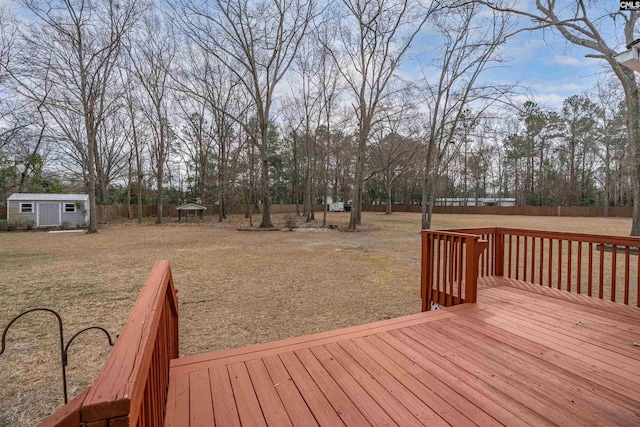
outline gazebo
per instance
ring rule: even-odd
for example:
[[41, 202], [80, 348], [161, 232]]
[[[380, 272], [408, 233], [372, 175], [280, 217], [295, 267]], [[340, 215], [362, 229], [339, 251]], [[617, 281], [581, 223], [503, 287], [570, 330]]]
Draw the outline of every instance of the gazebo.
[[195, 216], [199, 216], [203, 220], [203, 214], [207, 207], [193, 203], [188, 203], [177, 207], [179, 222], [181, 222], [182, 213], [184, 212], [185, 218], [188, 223], [189, 212], [194, 212]]

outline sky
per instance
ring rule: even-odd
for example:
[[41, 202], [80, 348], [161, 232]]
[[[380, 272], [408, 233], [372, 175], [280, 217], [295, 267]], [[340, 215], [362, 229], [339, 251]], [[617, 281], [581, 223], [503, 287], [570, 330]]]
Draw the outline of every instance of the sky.
[[[599, 78], [610, 73], [611, 68], [606, 61], [600, 59], [586, 58], [585, 55], [596, 52], [570, 43], [556, 31], [547, 30], [543, 32], [538, 30], [520, 33], [508, 42], [503, 50], [510, 59], [503, 68], [491, 71], [490, 76], [496, 80], [521, 81], [530, 92], [530, 96], [541, 106], [547, 108], [561, 108], [563, 100], [572, 95], [581, 94], [593, 88]], [[622, 38], [623, 33], [620, 27], [621, 19], [613, 20], [607, 17], [596, 20], [595, 25], [610, 47], [621, 50], [625, 49]], [[586, 2], [590, 8], [589, 17], [602, 17], [609, 13], [619, 11], [619, 2], [611, 0], [599, 0], [595, 2]], [[559, 5], [566, 4], [566, 10], [559, 6], [562, 11], [560, 17], [568, 17], [575, 8], [576, 2], [565, 2], [558, 0]], [[520, 0], [520, 8], [536, 13], [533, 0]], [[520, 18], [520, 25], [528, 25], [530, 21]], [[519, 98], [525, 101], [526, 95]]]
[[[590, 50], [570, 44], [561, 36], [550, 31], [531, 31], [518, 34], [503, 47], [502, 52], [509, 60], [501, 67], [490, 71], [484, 76], [485, 80], [500, 82], [519, 82], [524, 86], [523, 93], [515, 98], [523, 103], [528, 99], [536, 101], [541, 107], [552, 109], [561, 108], [563, 100], [572, 95], [581, 94], [593, 88], [599, 76], [610, 68], [603, 60], [585, 58], [585, 54], [591, 53]], [[430, 30], [425, 28], [422, 35], [417, 37], [412, 49], [416, 57], [406, 63], [400, 71], [406, 78], [419, 77], [421, 64], [429, 61], [427, 52], [435, 46], [429, 46]], [[618, 11], [620, 2], [611, 0], [600, 0], [596, 2], [586, 2], [591, 4], [590, 16], [602, 16], [609, 12]], [[620, 29], [614, 28], [615, 23], [606, 18], [597, 22], [599, 30], [606, 35], [609, 42], [617, 42], [620, 50], [624, 48], [619, 40]], [[519, 8], [534, 12], [534, 0], [514, 0], [519, 4]], [[0, 6], [16, 4], [14, 0], [0, 0]], [[577, 2], [566, 1], [569, 9]], [[527, 21], [521, 18], [520, 22], [523, 26]], [[13, 7], [18, 14], [20, 9]]]

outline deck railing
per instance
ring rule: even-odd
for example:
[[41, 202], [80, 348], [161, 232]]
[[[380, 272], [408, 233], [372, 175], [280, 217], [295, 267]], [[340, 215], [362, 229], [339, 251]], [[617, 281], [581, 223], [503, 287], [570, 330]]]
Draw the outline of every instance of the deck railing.
[[423, 311], [430, 310], [432, 302], [445, 307], [476, 301], [479, 266], [479, 258], [488, 246], [488, 242], [477, 235], [455, 232], [423, 230], [422, 235], [422, 280], [421, 287]]
[[494, 227], [447, 230], [447, 232], [475, 235], [489, 241], [489, 249], [479, 257], [479, 277], [492, 275], [507, 277], [605, 300], [640, 307], [640, 258], [638, 254], [640, 247], [640, 238], [634, 237], [614, 236]]
[[[168, 261], [158, 261], [154, 266], [99, 376], [83, 397], [81, 403], [76, 400], [73, 407], [67, 405], [43, 422], [42, 426], [125, 426], [162, 426], [167, 393], [170, 360], [178, 357], [178, 321], [177, 298]], [[64, 424], [57, 421], [62, 419], [66, 420]], [[71, 418], [65, 414], [72, 411]]]

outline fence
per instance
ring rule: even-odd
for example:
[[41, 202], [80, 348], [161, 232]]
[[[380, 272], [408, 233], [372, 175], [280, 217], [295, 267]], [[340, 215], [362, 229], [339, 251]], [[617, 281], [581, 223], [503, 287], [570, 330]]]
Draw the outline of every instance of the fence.
[[[580, 207], [550, 206], [434, 206], [433, 211], [436, 214], [456, 214], [503, 215], [547, 216], [577, 217], [604, 217], [604, 208], [600, 206]], [[618, 217], [631, 218], [633, 214], [633, 207], [610, 207], [608, 217]], [[392, 212], [421, 212], [422, 205], [411, 205], [407, 206], [399, 205], [392, 205]], [[363, 211], [380, 212], [386, 212], [386, 205], [364, 205]]]
[[[97, 211], [98, 221], [112, 221], [123, 218], [133, 218], [137, 217], [137, 205], [131, 205], [130, 207], [126, 205], [97, 205]], [[275, 204], [271, 206], [271, 213], [275, 214], [292, 213], [296, 212], [296, 204], [277, 205]], [[163, 205], [163, 217], [178, 217], [177, 205]], [[155, 216], [157, 213], [157, 205], [143, 205], [143, 217]], [[228, 213], [233, 214], [244, 214], [247, 207], [240, 205], [228, 207]], [[206, 205], [207, 209], [205, 214], [211, 216], [218, 215], [219, 209], [219, 205]], [[259, 207], [253, 206], [251, 211], [255, 214], [260, 212]], [[315, 205], [315, 212], [322, 212], [322, 205]], [[299, 204], [299, 209], [302, 210], [303, 206]]]
[[[499, 206], [434, 206], [434, 214], [454, 214], [509, 215], [544, 216], [579, 217], [604, 217], [604, 207], [568, 207], [546, 206], [513, 206], [509, 207]], [[98, 221], [108, 221], [137, 216], [137, 205], [97, 205]], [[633, 207], [609, 207], [609, 217], [631, 218], [633, 214]], [[270, 211], [275, 214], [290, 213], [296, 212], [295, 204], [277, 205], [273, 204]], [[419, 213], [423, 207], [419, 205], [392, 205], [392, 212], [410, 212]], [[156, 216], [157, 209], [156, 205], [143, 205], [143, 217]], [[372, 212], [385, 212], [386, 205], [364, 205], [362, 210]], [[177, 217], [176, 205], [165, 205], [163, 214], [167, 217]], [[245, 214], [245, 206], [233, 206], [229, 208], [229, 214]], [[218, 215], [218, 205], [207, 205], [207, 215]], [[6, 206], [0, 206], [0, 219], [6, 219]], [[315, 205], [315, 212], [322, 212], [322, 205]], [[254, 206], [252, 212], [258, 212]], [[302, 205], [298, 205], [302, 211]]]

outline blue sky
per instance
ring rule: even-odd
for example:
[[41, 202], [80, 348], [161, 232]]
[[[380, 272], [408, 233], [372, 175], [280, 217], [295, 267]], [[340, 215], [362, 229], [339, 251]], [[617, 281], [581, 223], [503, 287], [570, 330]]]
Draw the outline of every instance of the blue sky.
[[605, 61], [597, 59], [585, 58], [585, 54], [592, 53], [589, 49], [569, 44], [561, 36], [547, 36], [545, 41], [540, 33], [528, 33], [519, 36], [509, 42], [506, 48], [511, 58], [502, 68], [491, 71], [491, 77], [498, 80], [513, 81], [521, 81], [528, 89], [532, 98], [542, 106], [548, 108], [557, 108], [561, 106], [564, 99], [572, 95], [581, 93], [594, 87], [599, 75], [609, 69]]
[[[528, 99], [535, 100], [542, 108], [560, 108], [564, 99], [575, 94], [581, 94], [595, 86], [597, 80], [611, 71], [606, 61], [584, 57], [590, 53], [596, 53], [589, 49], [571, 44], [555, 31], [541, 30], [523, 32], [513, 36], [501, 50], [504, 57], [509, 59], [499, 67], [487, 71], [482, 80], [504, 83], [520, 82], [524, 87], [522, 95], [515, 98], [522, 103]], [[599, 32], [610, 46], [618, 51], [625, 50], [622, 38], [621, 18], [614, 21], [608, 17], [601, 18], [609, 13], [618, 11], [620, 3], [610, 0], [590, 2], [589, 17], [601, 19], [594, 20]], [[430, 56], [429, 51], [434, 48], [436, 34], [425, 28], [415, 41], [412, 58], [403, 65], [402, 75], [408, 77], [418, 71], [417, 62], [427, 63]], [[558, 0], [561, 17], [567, 17], [575, 8], [575, 2]], [[532, 13], [536, 13], [534, 0], [518, 0], [519, 6]], [[518, 27], [530, 25], [529, 19], [520, 17]]]
[[[556, 108], [562, 106], [562, 100], [572, 95], [581, 93], [594, 87], [598, 79], [610, 73], [610, 66], [603, 60], [585, 57], [585, 55], [597, 52], [570, 43], [556, 31], [547, 30], [543, 32], [538, 30], [520, 33], [508, 42], [505, 50], [510, 59], [505, 68], [491, 71], [491, 77], [498, 80], [514, 81], [521, 80], [529, 88], [531, 97], [543, 107]], [[619, 1], [602, 0], [597, 2], [587, 2], [589, 8], [588, 14], [610, 47], [620, 51], [625, 49], [622, 35], [621, 20], [619, 16], [615, 21], [608, 17], [600, 18], [610, 13], [619, 11]], [[569, 17], [576, 6], [576, 2], [568, 2], [557, 1], [561, 19]], [[531, 12], [536, 13], [533, 1], [521, 0], [520, 5]], [[520, 24], [525, 25], [529, 23], [528, 19], [520, 18]]]
[[[532, 31], [519, 34], [510, 40], [502, 50], [509, 59], [502, 68], [490, 70], [484, 77], [487, 81], [510, 82], [520, 81], [527, 89], [527, 94], [516, 98], [523, 102], [527, 99], [533, 99], [544, 108], [560, 108], [564, 99], [575, 94], [579, 94], [594, 87], [598, 75], [609, 69], [608, 65], [601, 60], [585, 58], [585, 54], [590, 53], [590, 50], [569, 44], [562, 37], [549, 31]], [[418, 63], [428, 64], [428, 52], [435, 46], [429, 46], [434, 36], [426, 27], [414, 42], [412, 59], [408, 60], [399, 72], [406, 77], [418, 79], [420, 72]], [[609, 18], [598, 21], [600, 31], [607, 34], [608, 42], [617, 42], [619, 50], [623, 48], [619, 39], [620, 29], [615, 29]], [[592, 16], [601, 16], [609, 12], [618, 10], [619, 2], [610, 0], [604, 0], [593, 6]], [[534, 4], [533, 0], [518, 0], [519, 6], [534, 11]], [[17, 3], [10, 0], [0, 0], [0, 5], [5, 4]], [[527, 20], [521, 19], [521, 24], [526, 24]]]

